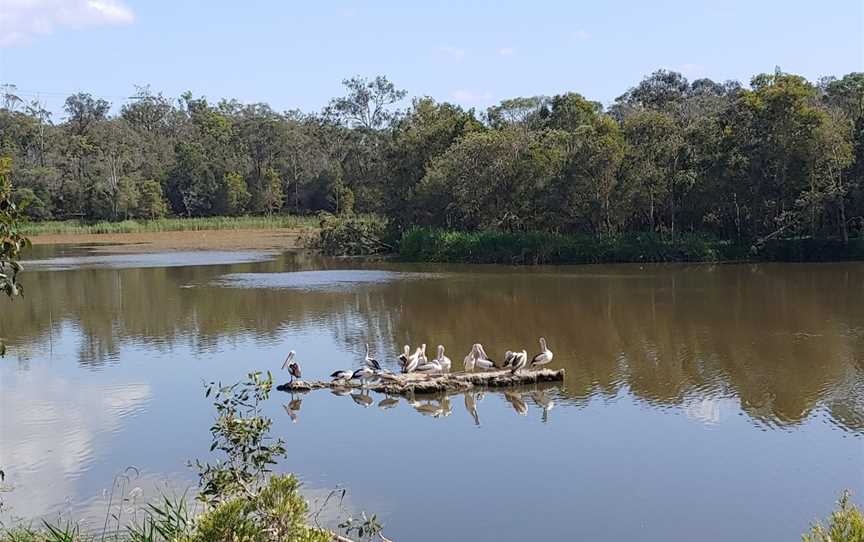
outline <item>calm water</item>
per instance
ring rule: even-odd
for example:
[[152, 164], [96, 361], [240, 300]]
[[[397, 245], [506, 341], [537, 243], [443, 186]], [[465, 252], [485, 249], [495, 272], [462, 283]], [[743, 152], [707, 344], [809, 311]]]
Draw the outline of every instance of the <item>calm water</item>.
[[[312, 500], [337, 486], [350, 488], [345, 508], [378, 512], [390, 537], [405, 541], [571, 539], [634, 540], [796, 540], [811, 520], [825, 515], [844, 487], [864, 497], [864, 265], [606, 266], [523, 268], [377, 264], [325, 261], [309, 256], [223, 253], [87, 256], [79, 248], [41, 249], [25, 276], [28, 298], [15, 301], [0, 323], [11, 353], [0, 362], [0, 462], [15, 490], [5, 496], [14, 516], [32, 518], [60, 513], [84, 516], [100, 527], [115, 476], [131, 465], [129, 487], [141, 487], [145, 497], [170, 488], [179, 492], [195, 483], [186, 461], [207, 455], [211, 406], [202, 396], [203, 380], [235, 381], [251, 370], [278, 370], [287, 350], [296, 349], [306, 378], [322, 378], [333, 370], [359, 364], [365, 341], [392, 367], [400, 344], [444, 344], [458, 365], [473, 342], [483, 342], [492, 355], [516, 347], [537, 350], [536, 338], [543, 334], [556, 354], [553, 366], [568, 369], [564, 385], [499, 394], [440, 397], [413, 405], [376, 395], [338, 397], [324, 390], [301, 396], [275, 392], [268, 405], [276, 434], [287, 440], [289, 456], [282, 468], [299, 473]], [[296, 421], [282, 407], [294, 400]]]

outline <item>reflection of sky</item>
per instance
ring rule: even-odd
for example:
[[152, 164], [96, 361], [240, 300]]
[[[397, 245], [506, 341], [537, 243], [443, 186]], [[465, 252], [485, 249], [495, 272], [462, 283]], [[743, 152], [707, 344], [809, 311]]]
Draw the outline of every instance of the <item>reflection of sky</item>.
[[[633, 539], [670, 541], [700, 531], [703, 540], [796, 538], [812, 519], [824, 515], [844, 486], [864, 494], [862, 435], [825, 423], [827, 416], [818, 410], [782, 432], [753, 422], [720, 374], [675, 403], [644, 399], [625, 385], [600, 393], [569, 366], [565, 389], [547, 392], [555, 407], [545, 414], [528, 388], [508, 397], [495, 392], [474, 398], [476, 419], [462, 396], [452, 396], [437, 418], [435, 403], [421, 400], [414, 407], [402, 398], [392, 410], [377, 407], [383, 396], [373, 394], [371, 407], [320, 390], [302, 397], [295, 424], [283, 408], [293, 397], [275, 391], [265, 410], [274, 420], [273, 434], [285, 439], [289, 458], [278, 468], [298, 472], [312, 498], [336, 486], [350, 488], [354, 512], [359, 507], [382, 515], [390, 538], [420, 540]], [[362, 308], [343, 314], [286, 320], [271, 333], [259, 336], [254, 318], [245, 321], [250, 331], [224, 336], [202, 348], [193, 325], [180, 327], [177, 341], [129, 334], [116, 337], [115, 363], [98, 368], [77, 361], [88, 353], [82, 328], [69, 319], [50, 336], [51, 343], [15, 350], [0, 363], [0, 460], [16, 490], [6, 497], [14, 512], [27, 518], [67, 509], [75, 514], [104, 519], [105, 494], [115, 476], [131, 465], [140, 469], [139, 485], [147, 497], [167, 482], [181, 490], [196, 481], [186, 461], [207, 455], [212, 408], [202, 393], [202, 381], [236, 382], [251, 370], [277, 370], [288, 348], [297, 350], [306, 379], [323, 378], [335, 368], [352, 366], [361, 359], [363, 339], [383, 354], [389, 334], [369, 332]], [[654, 389], [644, 382], [664, 368], [655, 347], [621, 362], [644, 395]], [[252, 276], [261, 290], [285, 280], [322, 286], [302, 295], [332, 296], [328, 286], [342, 281], [342, 275], [305, 273], [300, 278], [279, 272], [271, 277]], [[389, 274], [360, 275], [362, 284], [393, 280]], [[223, 315], [200, 313], [195, 318], [216, 320]], [[430, 522], [427, 506], [441, 519]], [[253, 296], [233, 290], [240, 300]]]

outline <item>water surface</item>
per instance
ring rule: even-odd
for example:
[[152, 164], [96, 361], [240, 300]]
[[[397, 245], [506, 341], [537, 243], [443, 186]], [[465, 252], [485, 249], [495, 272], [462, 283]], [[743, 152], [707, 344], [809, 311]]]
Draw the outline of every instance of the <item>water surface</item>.
[[392, 370], [401, 344], [444, 344], [458, 366], [473, 342], [481, 341], [494, 356], [506, 349], [537, 349], [536, 337], [545, 336], [556, 355], [552, 367], [567, 368], [565, 384], [492, 393], [398, 400], [371, 393], [337, 396], [323, 390], [303, 396], [275, 393], [268, 406], [276, 434], [286, 440], [289, 456], [281, 468], [299, 473], [311, 498], [319, 499], [335, 486], [350, 488], [347, 509], [378, 512], [391, 539], [416, 541], [564, 539], [641, 540], [795, 540], [813, 519], [827, 514], [843, 487], [864, 497], [864, 272], [862, 264], [804, 264], [538, 267], [411, 265], [325, 260], [304, 254], [206, 253], [107, 256], [72, 247], [42, 248], [25, 275], [27, 297], [8, 304], [0, 328], [11, 353], [0, 362], [0, 462], [15, 490], [5, 496], [13, 514], [30, 519], [65, 512], [101, 525], [115, 476], [127, 472], [115, 494], [141, 486], [145, 497], [169, 486], [182, 491], [196, 480], [186, 461], [207, 455], [211, 407], [202, 394], [202, 380], [236, 381], [251, 370], [277, 370], [288, 349], [297, 350], [306, 378], [323, 378], [335, 369], [359, 365], [366, 341]]

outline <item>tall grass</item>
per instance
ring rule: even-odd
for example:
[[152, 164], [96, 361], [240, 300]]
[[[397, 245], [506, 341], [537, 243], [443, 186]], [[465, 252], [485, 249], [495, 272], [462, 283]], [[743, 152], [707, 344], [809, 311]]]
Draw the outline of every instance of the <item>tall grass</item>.
[[724, 244], [700, 235], [679, 235], [673, 240], [666, 240], [655, 234], [649, 234], [604, 238], [582, 235], [568, 235], [540, 232], [501, 232], [495, 231], [463, 232], [449, 231], [427, 228], [414, 228], [404, 234], [399, 245], [400, 258], [413, 261], [481, 263], [532, 264], [631, 262], [715, 261], [721, 258], [727, 248]]
[[30, 222], [23, 225], [22, 234], [29, 236], [56, 234], [105, 234], [217, 230], [274, 229], [313, 229], [319, 227], [316, 217], [289, 215], [275, 215], [270, 217], [262, 216], [179, 218], [166, 218], [150, 220], [127, 220], [116, 222], [103, 221], [94, 223], [74, 220], [60, 221]]

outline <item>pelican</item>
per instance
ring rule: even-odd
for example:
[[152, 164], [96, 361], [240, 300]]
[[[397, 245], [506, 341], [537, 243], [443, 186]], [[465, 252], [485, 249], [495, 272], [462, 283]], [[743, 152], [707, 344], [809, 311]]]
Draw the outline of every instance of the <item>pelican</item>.
[[419, 372], [431, 373], [438, 372], [442, 372], [442, 366], [438, 360], [428, 361], [424, 364], [415, 369]]
[[437, 350], [437, 357], [433, 361], [438, 363], [440, 366], [442, 371], [450, 371], [452, 363], [450, 359], [445, 354], [445, 349], [443, 345], [438, 345]]
[[521, 352], [515, 352], [513, 353], [511, 374], [516, 374], [518, 370], [523, 369], [527, 365], [528, 361], [528, 356], [526, 350], [523, 349]]
[[531, 359], [530, 366], [533, 367], [538, 367], [547, 364], [552, 361], [554, 356], [553, 352], [548, 349], [545, 338], [541, 337], [539, 341], [541, 349], [541, 352], [536, 355]]
[[334, 372], [329, 376], [335, 381], [342, 380], [349, 380], [352, 378], [353, 372], [349, 370], [338, 370]]
[[464, 359], [463, 365], [465, 372], [469, 372], [474, 370], [476, 358], [476, 345], [472, 345], [472, 348], [468, 355]]
[[301, 376], [301, 370], [299, 364], [295, 359], [295, 351], [291, 350], [288, 354], [282, 366], [283, 369], [288, 369], [291, 376], [291, 383], [293, 383], [295, 379], [299, 379]]
[[381, 367], [378, 361], [370, 356], [370, 352], [368, 343], [365, 344], [366, 351], [365, 358], [365, 362], [368, 367], [376, 371], [380, 371]]
[[429, 362], [426, 353], [426, 345], [427, 344], [423, 343], [420, 348], [421, 353], [420, 356], [418, 365], [423, 365]]
[[367, 381], [370, 377], [374, 376], [375, 372], [371, 368], [364, 366], [354, 371], [351, 377], [352, 380], [361, 380], [361, 387], [365, 387]]
[[502, 368], [511, 368], [514, 360], [515, 353], [509, 350], [507, 350], [504, 355]]
[[403, 367], [403, 373], [408, 373], [412, 372], [417, 369], [420, 364], [420, 360], [422, 355], [422, 348], [418, 347], [412, 355], [408, 356], [407, 362]]
[[482, 344], [475, 344], [476, 354], [475, 366], [481, 369], [487, 370], [495, 368], [495, 365], [493, 361], [489, 359], [484, 350]]
[[404, 369], [408, 362], [410, 355], [410, 346], [406, 344], [403, 347], [403, 353], [399, 355], [398, 359], [399, 361], [400, 367]]

